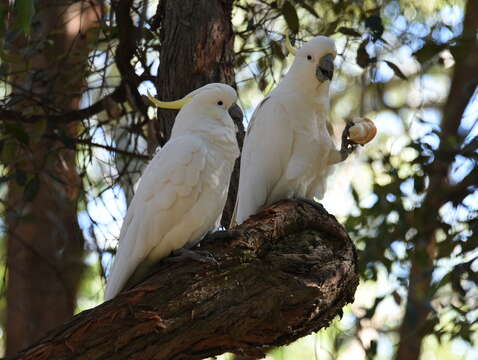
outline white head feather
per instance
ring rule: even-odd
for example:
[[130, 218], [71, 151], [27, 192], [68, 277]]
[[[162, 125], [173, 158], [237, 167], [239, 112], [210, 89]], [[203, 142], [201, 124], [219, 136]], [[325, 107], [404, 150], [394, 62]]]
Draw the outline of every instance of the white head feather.
[[220, 83], [210, 83], [189, 93], [185, 98], [192, 98], [189, 102], [183, 106], [176, 117], [175, 123], [173, 127], [171, 137], [178, 136], [186, 131], [199, 132], [207, 131], [209, 133], [214, 126], [218, 125], [235, 130], [234, 123], [227, 110], [237, 101], [237, 93], [231, 86]]
[[307, 42], [297, 50], [293, 64], [284, 78], [281, 83], [288, 87], [292, 87], [296, 90], [301, 89], [307, 92], [328, 91], [328, 87], [330, 78], [325, 81], [325, 76], [322, 80], [316, 76], [322, 74], [321, 64], [327, 58], [334, 60], [337, 53], [334, 40], [325, 36], [316, 36]]

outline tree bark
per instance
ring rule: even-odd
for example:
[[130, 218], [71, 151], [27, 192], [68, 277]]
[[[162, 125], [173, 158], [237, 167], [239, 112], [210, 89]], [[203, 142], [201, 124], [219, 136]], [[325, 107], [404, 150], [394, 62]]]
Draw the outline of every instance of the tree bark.
[[[7, 335], [6, 354], [12, 354], [36, 340], [52, 328], [71, 318], [75, 307], [77, 290], [83, 267], [83, 238], [77, 221], [76, 204], [81, 186], [81, 181], [76, 171], [76, 152], [72, 149], [66, 150], [61, 142], [41, 139], [41, 135], [35, 137], [35, 125], [25, 127], [31, 135], [28, 149], [17, 146], [16, 157], [8, 164], [12, 173], [16, 173], [18, 179], [21, 173], [28, 181], [26, 185], [14, 180], [9, 182], [7, 216], [7, 259], [8, 271], [7, 294]], [[11, 47], [18, 57], [28, 53], [23, 63], [17, 63], [12, 66], [11, 78], [14, 88], [10, 103], [12, 108], [22, 113], [40, 115], [78, 109], [85, 78], [85, 70], [89, 51], [87, 31], [96, 26], [101, 10], [91, 1], [42, 1], [36, 3], [37, 14], [33, 22], [31, 39], [17, 37]], [[76, 137], [77, 125], [57, 123], [47, 125], [46, 133], [56, 129], [71, 137]]]
[[315, 208], [307, 203], [290, 201], [280, 202], [263, 211], [236, 228], [237, 234], [220, 238], [213, 235], [201, 242], [201, 250], [210, 252], [217, 260], [217, 264], [185, 260], [167, 260], [159, 263], [151, 276], [135, 287], [121, 293], [114, 299], [77, 315], [68, 323], [52, 332], [38, 343], [23, 351], [11, 359], [47, 359], [51, 360], [70, 359], [158, 359], [201, 359], [226, 352], [232, 352], [248, 356], [262, 357], [269, 348], [289, 343], [303, 336], [327, 326], [336, 315], [341, 315], [343, 306], [352, 301], [358, 282], [357, 258], [354, 246], [342, 226], [318, 204]]
[[458, 130], [464, 113], [478, 85], [478, 43], [476, 36], [478, 29], [478, 2], [471, 0], [466, 3], [463, 34], [453, 52], [456, 62], [448, 98], [443, 110], [440, 145], [435, 155], [435, 160], [430, 167], [428, 174], [430, 181], [426, 197], [422, 206], [415, 213], [416, 222], [422, 224], [411, 260], [411, 265], [406, 310], [399, 332], [400, 340], [395, 360], [418, 360], [420, 356], [422, 343], [425, 336], [429, 334], [432, 329], [426, 323], [432, 310], [431, 299], [432, 277], [436, 255], [436, 232], [441, 226], [439, 211], [446, 202], [453, 200], [453, 189], [449, 180], [449, 172], [456, 155], [464, 141]]
[[[232, 0], [164, 0], [159, 3], [157, 17], [160, 24], [160, 37], [161, 43], [159, 72], [157, 81], [158, 97], [162, 100], [175, 100], [180, 98], [195, 89], [212, 82], [220, 82], [235, 86], [234, 73], [234, 35], [231, 22]], [[162, 145], [169, 139], [177, 111], [158, 109], [158, 120], [155, 124], [155, 129], [151, 140], [156, 144]], [[238, 185], [239, 173], [239, 160], [238, 160], [231, 178], [228, 198], [221, 222], [223, 226], [227, 227], [233, 212]], [[244, 127], [241, 119], [234, 119], [238, 128], [237, 138], [241, 149], [244, 136]]]

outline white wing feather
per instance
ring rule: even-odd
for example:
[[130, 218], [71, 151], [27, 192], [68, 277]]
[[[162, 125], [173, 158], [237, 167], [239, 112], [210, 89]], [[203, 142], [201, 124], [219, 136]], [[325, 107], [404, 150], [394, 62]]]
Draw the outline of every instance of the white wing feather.
[[[146, 260], [153, 262], [168, 255], [172, 251], [198, 239], [213, 227], [222, 210], [221, 204], [214, 200], [214, 195], [202, 189], [207, 182], [205, 168], [208, 154], [204, 143], [199, 137], [190, 135], [178, 137], [169, 141], [161, 151], [154, 157], [145, 170], [129, 208], [121, 230], [118, 251], [107, 284], [105, 294], [105, 300], [111, 299], [120, 291], [139, 264]], [[211, 205], [219, 208], [211, 210]]]
[[293, 131], [290, 121], [290, 115], [285, 107], [275, 97], [266, 98], [258, 107], [252, 117], [243, 146], [240, 173], [240, 182], [238, 192], [235, 217], [232, 222], [241, 223], [273, 199], [269, 198], [275, 186], [284, 174], [290, 159], [293, 139]]

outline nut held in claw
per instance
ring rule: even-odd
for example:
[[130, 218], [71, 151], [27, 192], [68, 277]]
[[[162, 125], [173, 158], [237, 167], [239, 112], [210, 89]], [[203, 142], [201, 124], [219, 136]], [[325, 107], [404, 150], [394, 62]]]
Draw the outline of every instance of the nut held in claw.
[[349, 132], [349, 137], [352, 142], [363, 145], [371, 141], [375, 136], [377, 132], [377, 129], [374, 124], [370, 119], [366, 118], [361, 118], [354, 121], [354, 125], [350, 127]]

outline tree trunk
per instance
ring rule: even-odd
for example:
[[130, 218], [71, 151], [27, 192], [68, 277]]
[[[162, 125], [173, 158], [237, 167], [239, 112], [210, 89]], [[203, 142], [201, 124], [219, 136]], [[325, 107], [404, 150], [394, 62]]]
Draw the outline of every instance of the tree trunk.
[[239, 227], [236, 235], [219, 238], [213, 235], [201, 242], [201, 249], [209, 252], [217, 259], [217, 264], [170, 258], [157, 264], [153, 274], [137, 286], [121, 293], [114, 299], [75, 316], [71, 321], [50, 334], [35, 345], [17, 355], [12, 359], [46, 359], [50, 360], [71, 359], [131, 359], [188, 359], [193, 360], [228, 352], [232, 352], [248, 356], [262, 357], [272, 347], [283, 345], [327, 326], [336, 315], [341, 315], [343, 306], [352, 301], [358, 282], [358, 275], [355, 248], [341, 225], [318, 204], [315, 208], [306, 202], [282, 201], [254, 216]]
[[[36, 340], [48, 330], [64, 322], [73, 315], [77, 290], [83, 267], [83, 238], [77, 221], [76, 206], [81, 186], [81, 181], [76, 171], [75, 153], [73, 149], [64, 150], [64, 145], [58, 142], [40, 139], [37, 124], [25, 128], [30, 135], [30, 144], [28, 149], [17, 147], [16, 155], [9, 164], [11, 170], [17, 174], [17, 180], [23, 175], [27, 181], [9, 181], [7, 217], [7, 257], [8, 271], [7, 294], [7, 337], [6, 352], [11, 355]], [[37, 14], [33, 22], [31, 39], [17, 38], [11, 46], [15, 55], [29, 54], [22, 63], [12, 66], [14, 90], [10, 104], [12, 108], [25, 114], [50, 114], [78, 109], [84, 84], [88, 52], [86, 32], [96, 25], [101, 9], [90, 1], [79, 2], [43, 0], [36, 3]], [[46, 134], [54, 129], [60, 130], [70, 137], [76, 137], [77, 124], [47, 123]]]
[[453, 52], [456, 62], [448, 98], [443, 110], [440, 145], [433, 163], [429, 168], [430, 183], [422, 208], [417, 210], [418, 223], [422, 223], [423, 227], [419, 234], [411, 260], [411, 265], [406, 310], [399, 332], [400, 340], [395, 360], [418, 360], [420, 356], [422, 343], [425, 336], [434, 329], [426, 324], [432, 310], [431, 299], [432, 277], [436, 255], [436, 233], [441, 227], [439, 211], [444, 204], [452, 199], [450, 190], [449, 172], [455, 157], [463, 143], [463, 138], [458, 131], [464, 112], [478, 85], [478, 42], [476, 38], [478, 27], [478, 1], [469, 0], [465, 9], [464, 28], [462, 36]]
[[[159, 71], [157, 84], [158, 96], [161, 100], [177, 100], [197, 88], [212, 82], [219, 82], [234, 85], [234, 51], [233, 47], [234, 37], [231, 21], [232, 0], [164, 0], [159, 3], [157, 14], [160, 27], [161, 50]], [[162, 145], [169, 139], [177, 111], [158, 109], [158, 120], [155, 125], [154, 143]], [[234, 207], [238, 184], [239, 174], [239, 160], [238, 160], [231, 178], [228, 198], [222, 220], [223, 225], [228, 227]], [[244, 135], [244, 130], [242, 119], [235, 119], [238, 130], [237, 138], [241, 149]]]

